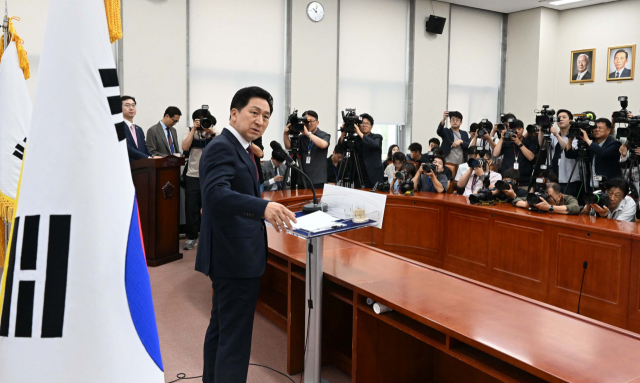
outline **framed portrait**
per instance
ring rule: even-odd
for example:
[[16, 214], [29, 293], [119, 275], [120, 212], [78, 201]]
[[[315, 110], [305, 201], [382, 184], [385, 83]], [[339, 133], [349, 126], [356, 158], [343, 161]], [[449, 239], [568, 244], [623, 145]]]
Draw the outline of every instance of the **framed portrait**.
[[570, 83], [578, 83], [593, 82], [595, 77], [595, 70], [596, 48], [591, 49], [571, 51], [571, 60]]
[[636, 44], [631, 45], [608, 47], [607, 81], [634, 80], [635, 52]]

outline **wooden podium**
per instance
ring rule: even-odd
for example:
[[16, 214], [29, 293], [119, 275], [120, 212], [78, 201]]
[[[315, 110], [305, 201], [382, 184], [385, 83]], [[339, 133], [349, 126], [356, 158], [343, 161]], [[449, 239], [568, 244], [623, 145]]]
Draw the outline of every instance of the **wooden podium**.
[[159, 159], [143, 159], [135, 161], [131, 164], [132, 177], [136, 191], [141, 227], [145, 250], [147, 265], [153, 267], [184, 258], [179, 251], [180, 187], [180, 167], [185, 164], [185, 159], [173, 156], [169, 156]]

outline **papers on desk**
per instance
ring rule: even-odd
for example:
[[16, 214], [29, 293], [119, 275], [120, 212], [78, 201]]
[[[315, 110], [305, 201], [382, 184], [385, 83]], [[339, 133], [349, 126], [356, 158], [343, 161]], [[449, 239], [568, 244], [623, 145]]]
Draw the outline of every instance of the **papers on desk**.
[[326, 184], [323, 191], [321, 201], [328, 204], [328, 213], [333, 216], [345, 219], [351, 219], [351, 209], [354, 204], [364, 205], [366, 216], [371, 220], [376, 221], [376, 225], [372, 227], [382, 228], [384, 212], [386, 203], [386, 194], [376, 193]]
[[339, 219], [321, 211], [318, 211], [313, 213], [297, 218], [297, 223], [293, 223], [293, 228], [296, 229], [312, 232], [323, 230], [328, 230], [335, 226], [344, 226], [343, 224], [337, 223]]

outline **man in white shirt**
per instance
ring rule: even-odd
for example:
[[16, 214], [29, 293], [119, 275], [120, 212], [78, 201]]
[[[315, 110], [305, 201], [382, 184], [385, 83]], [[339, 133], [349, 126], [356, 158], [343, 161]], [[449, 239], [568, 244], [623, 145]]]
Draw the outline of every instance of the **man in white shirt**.
[[635, 216], [637, 208], [636, 202], [628, 195], [629, 191], [628, 184], [623, 180], [618, 178], [607, 181], [606, 192], [610, 203], [601, 206], [596, 202], [604, 197], [603, 192], [594, 193], [594, 197], [585, 196], [585, 200], [588, 204], [584, 208], [581, 213], [620, 221], [635, 222]]
[[490, 151], [484, 151], [484, 161], [479, 161], [477, 159], [471, 159], [467, 162], [478, 161], [476, 163], [472, 163], [468, 170], [461, 176], [457, 187], [460, 188], [465, 187], [464, 196], [468, 196], [471, 194], [476, 193], [479, 189], [483, 188], [483, 183], [482, 179], [485, 174], [489, 174], [490, 188], [495, 188], [495, 182], [502, 179], [502, 176], [499, 172], [491, 171], [492, 156]]

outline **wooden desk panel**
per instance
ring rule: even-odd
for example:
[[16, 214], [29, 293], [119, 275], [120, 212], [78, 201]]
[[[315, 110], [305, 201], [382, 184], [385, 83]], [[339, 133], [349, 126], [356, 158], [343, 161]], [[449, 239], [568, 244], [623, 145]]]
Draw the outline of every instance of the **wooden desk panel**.
[[628, 321], [627, 325], [629, 330], [640, 333], [640, 241], [633, 240], [631, 252], [630, 273], [629, 300], [628, 304], [629, 308], [628, 315]]

